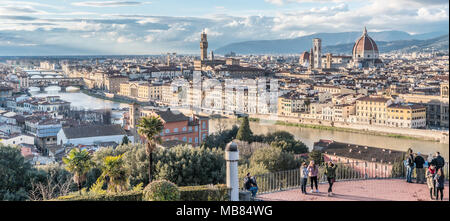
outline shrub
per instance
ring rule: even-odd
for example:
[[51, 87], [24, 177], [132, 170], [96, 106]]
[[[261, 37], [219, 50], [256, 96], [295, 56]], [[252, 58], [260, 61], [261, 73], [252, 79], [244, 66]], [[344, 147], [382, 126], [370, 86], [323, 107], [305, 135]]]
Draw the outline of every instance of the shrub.
[[122, 192], [111, 194], [103, 194], [87, 193], [80, 195], [78, 193], [74, 193], [69, 195], [59, 197], [56, 199], [51, 201], [142, 201], [142, 192], [140, 191], [124, 191], [126, 192]]
[[189, 186], [179, 187], [180, 193], [180, 200], [183, 201], [229, 201], [230, 199], [230, 189], [224, 184], [218, 184], [216, 185], [191, 186]]
[[177, 186], [171, 182], [166, 180], [157, 180], [159, 181], [154, 181], [145, 187], [143, 191], [143, 199], [146, 201], [176, 201], [180, 199], [180, 193]]

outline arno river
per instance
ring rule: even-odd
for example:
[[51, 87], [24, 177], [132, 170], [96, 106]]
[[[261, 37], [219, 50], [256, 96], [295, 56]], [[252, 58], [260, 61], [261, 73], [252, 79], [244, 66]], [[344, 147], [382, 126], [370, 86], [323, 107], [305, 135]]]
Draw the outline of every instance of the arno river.
[[[265, 134], [269, 132], [273, 132], [279, 130], [287, 131], [293, 134], [297, 139], [303, 141], [311, 150], [313, 143], [323, 139], [331, 139], [336, 141], [362, 145], [392, 149], [405, 151], [410, 147], [416, 152], [420, 152], [425, 154], [432, 153], [439, 150], [447, 162], [449, 158], [449, 145], [443, 143], [428, 141], [404, 139], [355, 133], [347, 132], [335, 131], [293, 127], [260, 123], [254, 122], [250, 122], [251, 130], [256, 134]], [[86, 109], [93, 109], [116, 108], [127, 107], [128, 105], [91, 97], [80, 92], [59, 92], [57, 88], [47, 88], [47, 93], [31, 92], [33, 96], [39, 97], [43, 97], [51, 95], [59, 96], [64, 100], [71, 102], [71, 105], [77, 107], [82, 107]], [[218, 120], [213, 118], [210, 122], [210, 133], [217, 131]], [[231, 128], [237, 121], [233, 119], [222, 120], [227, 128]], [[118, 113], [114, 113], [113, 116], [117, 117]]]

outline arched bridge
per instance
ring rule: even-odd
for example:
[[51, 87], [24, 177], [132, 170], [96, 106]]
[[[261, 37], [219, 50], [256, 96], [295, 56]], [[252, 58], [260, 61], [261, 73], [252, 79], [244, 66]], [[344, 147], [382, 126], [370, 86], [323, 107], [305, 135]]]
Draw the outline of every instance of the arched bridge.
[[28, 81], [28, 87], [38, 87], [42, 90], [47, 87], [50, 86], [57, 86], [61, 87], [61, 90], [65, 90], [66, 87], [72, 86], [76, 86], [80, 87], [84, 86], [84, 82], [82, 78], [29, 78]]

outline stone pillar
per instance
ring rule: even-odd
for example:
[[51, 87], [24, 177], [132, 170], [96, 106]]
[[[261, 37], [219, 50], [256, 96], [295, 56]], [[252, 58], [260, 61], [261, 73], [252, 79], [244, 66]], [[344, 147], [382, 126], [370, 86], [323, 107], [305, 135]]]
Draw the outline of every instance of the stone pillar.
[[226, 145], [225, 151], [226, 169], [226, 179], [227, 187], [232, 189], [231, 190], [231, 201], [239, 201], [239, 187], [238, 168], [239, 152], [237, 147], [237, 143], [231, 142]]

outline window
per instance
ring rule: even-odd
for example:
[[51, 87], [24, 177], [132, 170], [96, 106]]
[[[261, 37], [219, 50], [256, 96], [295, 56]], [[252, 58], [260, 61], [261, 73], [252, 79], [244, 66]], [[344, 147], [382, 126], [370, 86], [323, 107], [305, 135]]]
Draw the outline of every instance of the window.
[[190, 136], [189, 141], [189, 143], [192, 143], [192, 138]]
[[165, 132], [166, 133], [170, 133], [170, 129], [166, 129]]
[[195, 137], [195, 143], [198, 143], [198, 137]]
[[174, 128], [174, 133], [177, 133], [178, 132], [178, 128]]
[[187, 138], [185, 137], [183, 137], [183, 141], [186, 142], [187, 140]]
[[182, 131], [185, 132], [186, 131], [186, 127], [183, 127]]
[[206, 122], [203, 122], [202, 126], [204, 130], [205, 128], [206, 130]]

